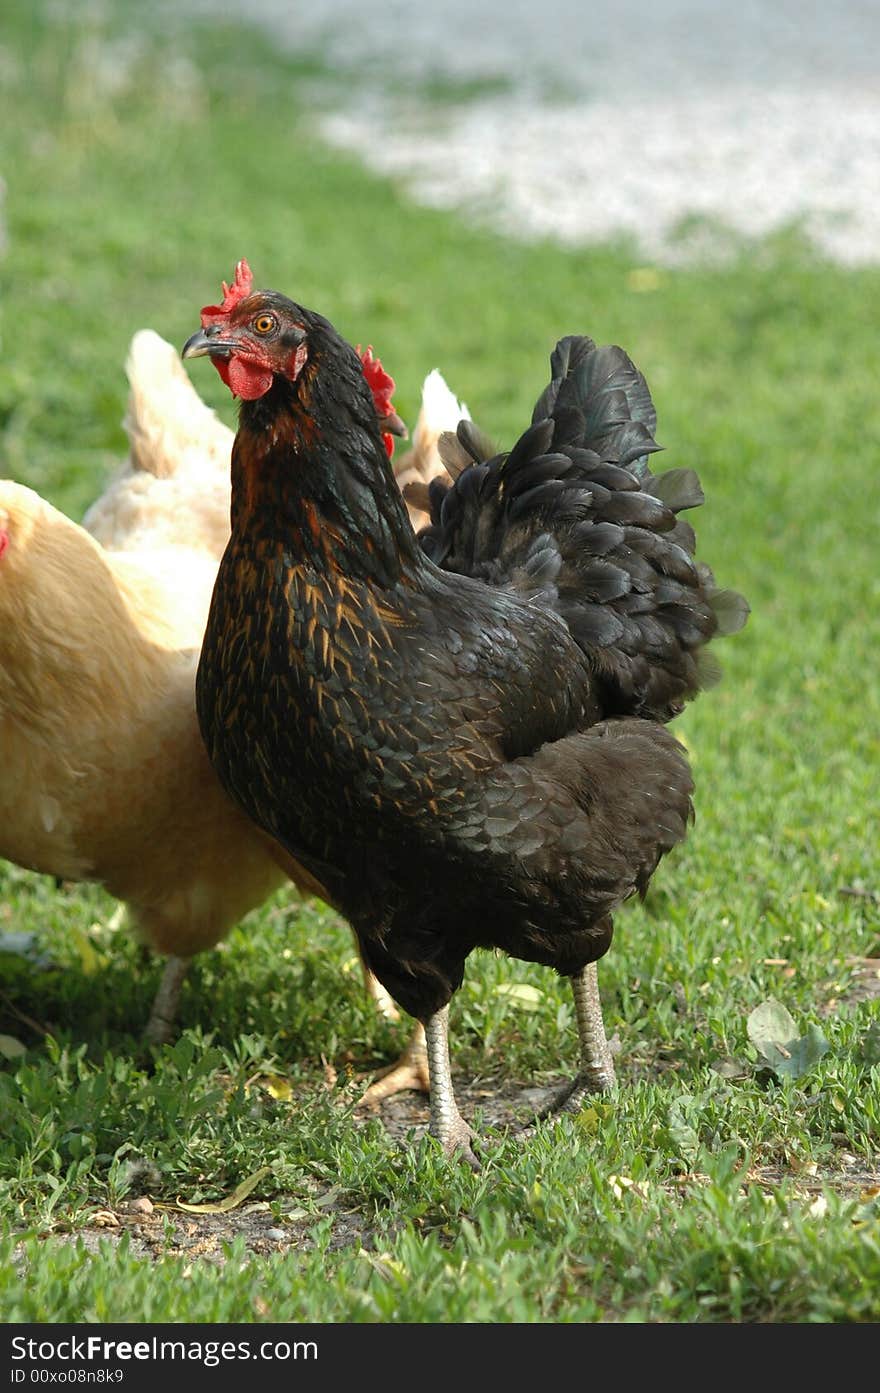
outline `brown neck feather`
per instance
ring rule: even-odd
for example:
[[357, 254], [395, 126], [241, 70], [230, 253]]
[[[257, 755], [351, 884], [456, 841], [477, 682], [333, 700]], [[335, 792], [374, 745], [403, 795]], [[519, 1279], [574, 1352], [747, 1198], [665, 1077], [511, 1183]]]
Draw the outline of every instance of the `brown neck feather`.
[[330, 564], [341, 573], [387, 586], [413, 575], [424, 563], [376, 423], [374, 405], [358, 360], [352, 349], [353, 371], [329, 370], [313, 358], [295, 384], [277, 376], [270, 391], [257, 401], [243, 402], [232, 462], [232, 529], [274, 537], [296, 559], [320, 569]]

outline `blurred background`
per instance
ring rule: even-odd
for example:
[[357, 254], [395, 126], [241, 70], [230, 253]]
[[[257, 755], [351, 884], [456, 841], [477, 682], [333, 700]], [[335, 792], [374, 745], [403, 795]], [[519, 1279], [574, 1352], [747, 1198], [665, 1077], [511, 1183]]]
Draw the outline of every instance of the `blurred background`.
[[550, 15], [538, 5], [444, 0], [426, 7], [415, 0], [391, 0], [365, 24], [363, 6], [351, 0], [333, 0], [315, 7], [251, 0], [246, 5], [195, 2], [194, 12], [246, 17], [289, 52], [314, 55], [328, 70], [316, 94], [322, 111], [317, 127], [333, 144], [359, 154], [371, 168], [397, 176], [414, 198], [434, 206], [464, 208], [514, 236], [550, 236], [570, 245], [628, 236], [643, 251], [669, 261], [726, 250], [726, 234], [757, 236], [797, 223], [822, 250], [848, 264], [875, 261], [880, 137], [880, 95], [876, 81], [880, 13], [873, 4], [848, 0], [831, 10], [782, 0], [723, 5], [701, 0], [592, 0], [560, 0]]
[[[412, 415], [424, 373], [438, 365], [492, 430], [514, 429], [520, 405], [539, 388], [548, 350], [561, 331], [582, 330], [627, 341], [660, 391], [686, 316], [697, 345], [721, 346], [733, 293], [743, 321], [796, 314], [804, 296], [777, 273], [766, 290], [766, 267], [871, 268], [876, 261], [880, 158], [880, 96], [875, 79], [880, 10], [855, 0], [827, 9], [780, 0], [776, 4], [559, 0], [551, 17], [533, 5], [397, 0], [367, 10], [350, 0], [308, 6], [272, 0], [190, 0], [184, 5], [7, 0], [0, 35], [0, 172], [5, 182], [4, 316], [0, 382], [5, 467], [80, 512], [122, 448], [123, 360], [130, 333], [146, 323], [173, 340], [184, 338], [240, 254], [249, 256], [258, 282], [279, 287], [329, 314], [355, 340], [375, 340], [398, 379], [402, 407]], [[813, 284], [824, 304], [840, 303], [833, 277]], [[232, 420], [215, 383], [200, 383]]]

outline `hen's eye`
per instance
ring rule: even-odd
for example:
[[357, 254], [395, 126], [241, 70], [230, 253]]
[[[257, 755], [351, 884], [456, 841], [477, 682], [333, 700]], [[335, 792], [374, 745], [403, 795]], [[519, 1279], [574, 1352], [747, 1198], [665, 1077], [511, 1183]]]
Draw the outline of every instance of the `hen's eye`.
[[270, 334], [277, 327], [277, 322], [274, 315], [266, 313], [260, 315], [254, 320], [253, 325], [256, 332], [262, 335]]

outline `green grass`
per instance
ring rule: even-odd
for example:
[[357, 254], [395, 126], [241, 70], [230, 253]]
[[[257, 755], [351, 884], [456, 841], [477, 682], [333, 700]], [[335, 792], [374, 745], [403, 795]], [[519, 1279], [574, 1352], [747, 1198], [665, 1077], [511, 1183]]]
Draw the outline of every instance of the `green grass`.
[[[346, 927], [329, 912], [282, 892], [197, 964], [183, 994], [181, 1041], [145, 1062], [138, 1040], [160, 969], [107, 924], [115, 905], [96, 887], [69, 888], [5, 865], [0, 868], [0, 929], [33, 935], [29, 954], [0, 953], [0, 1030], [27, 1046], [0, 1074], [0, 1312], [2, 1320], [863, 1321], [880, 1319], [877, 1176], [880, 1121], [877, 1003], [850, 995], [856, 958], [879, 952], [878, 899], [840, 893], [846, 887], [878, 888], [876, 794], [880, 731], [875, 400], [877, 272], [837, 270], [812, 257], [793, 231], [725, 266], [648, 273], [628, 250], [521, 246], [407, 203], [393, 188], [322, 148], [300, 112], [311, 70], [230, 29], [140, 37], [125, 8], [84, 28], [83, 11], [14, 0], [7, 7], [0, 91], [0, 168], [7, 183], [0, 384], [1, 467], [78, 518], [125, 450], [123, 361], [131, 333], [146, 324], [181, 344], [241, 254], [257, 276], [327, 314], [354, 341], [373, 343], [398, 380], [397, 407], [414, 420], [422, 376], [436, 364], [498, 441], [508, 442], [527, 419], [558, 335], [577, 330], [623, 344], [649, 376], [669, 465], [698, 467], [709, 499], [697, 521], [701, 555], [754, 606], [746, 632], [721, 646], [726, 678], [677, 723], [693, 755], [698, 818], [688, 843], [661, 867], [645, 905], [624, 911], [601, 977], [608, 1027], [620, 1040], [618, 1095], [524, 1145], [498, 1136], [480, 1176], [445, 1163], [427, 1141], [397, 1142], [379, 1122], [357, 1123], [345, 1077], [378, 1066], [404, 1037], [367, 1007]], [[462, 1083], [483, 1079], [488, 1092], [560, 1077], [575, 1058], [569, 995], [549, 973], [498, 957], [474, 955], [453, 1009], [454, 1068]], [[94, 1252], [75, 1239], [131, 1190], [134, 1161], [147, 1164], [156, 1202], [218, 1200], [262, 1167], [271, 1167], [249, 1199], [303, 1239], [288, 1253], [263, 1255], [235, 1239], [224, 1266], [175, 1254], [181, 1211], [167, 1209], [168, 1253], [152, 1260], [108, 1236]], [[820, 1023], [830, 1049], [802, 1078], [780, 1083], [760, 1072], [745, 1026], [751, 1010], [772, 995], [786, 1004], [801, 1030]], [[231, 406], [214, 374], [196, 367], [198, 388], [232, 422]], [[96, 58], [129, 64], [117, 87], [100, 86]], [[497, 988], [514, 981], [538, 989], [530, 1011]], [[326, 1092], [323, 1059], [337, 1069], [344, 1085]]]

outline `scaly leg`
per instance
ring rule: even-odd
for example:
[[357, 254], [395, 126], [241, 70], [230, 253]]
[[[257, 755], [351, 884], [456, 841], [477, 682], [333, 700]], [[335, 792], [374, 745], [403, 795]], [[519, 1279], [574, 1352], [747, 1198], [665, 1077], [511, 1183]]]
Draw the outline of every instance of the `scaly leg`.
[[168, 1043], [173, 1037], [177, 1011], [182, 984], [189, 967], [189, 959], [170, 956], [167, 961], [144, 1034], [147, 1044], [159, 1045]]
[[[578, 1113], [589, 1096], [612, 1089], [615, 1084], [615, 1070], [605, 1033], [598, 984], [597, 966], [595, 962], [587, 965], [577, 974], [571, 977], [579, 1042], [579, 1070], [574, 1080], [560, 1091], [547, 1107], [541, 1110], [536, 1120], [543, 1120], [562, 1113]], [[527, 1127], [520, 1135], [528, 1136], [532, 1131], [532, 1127]]]
[[430, 1018], [425, 1029], [427, 1054], [430, 1079], [430, 1118], [429, 1131], [440, 1143], [446, 1155], [451, 1158], [457, 1151], [466, 1163], [476, 1170], [481, 1169], [470, 1143], [475, 1135], [460, 1113], [453, 1091], [448, 1044], [448, 1017], [449, 1009], [448, 1004]]

